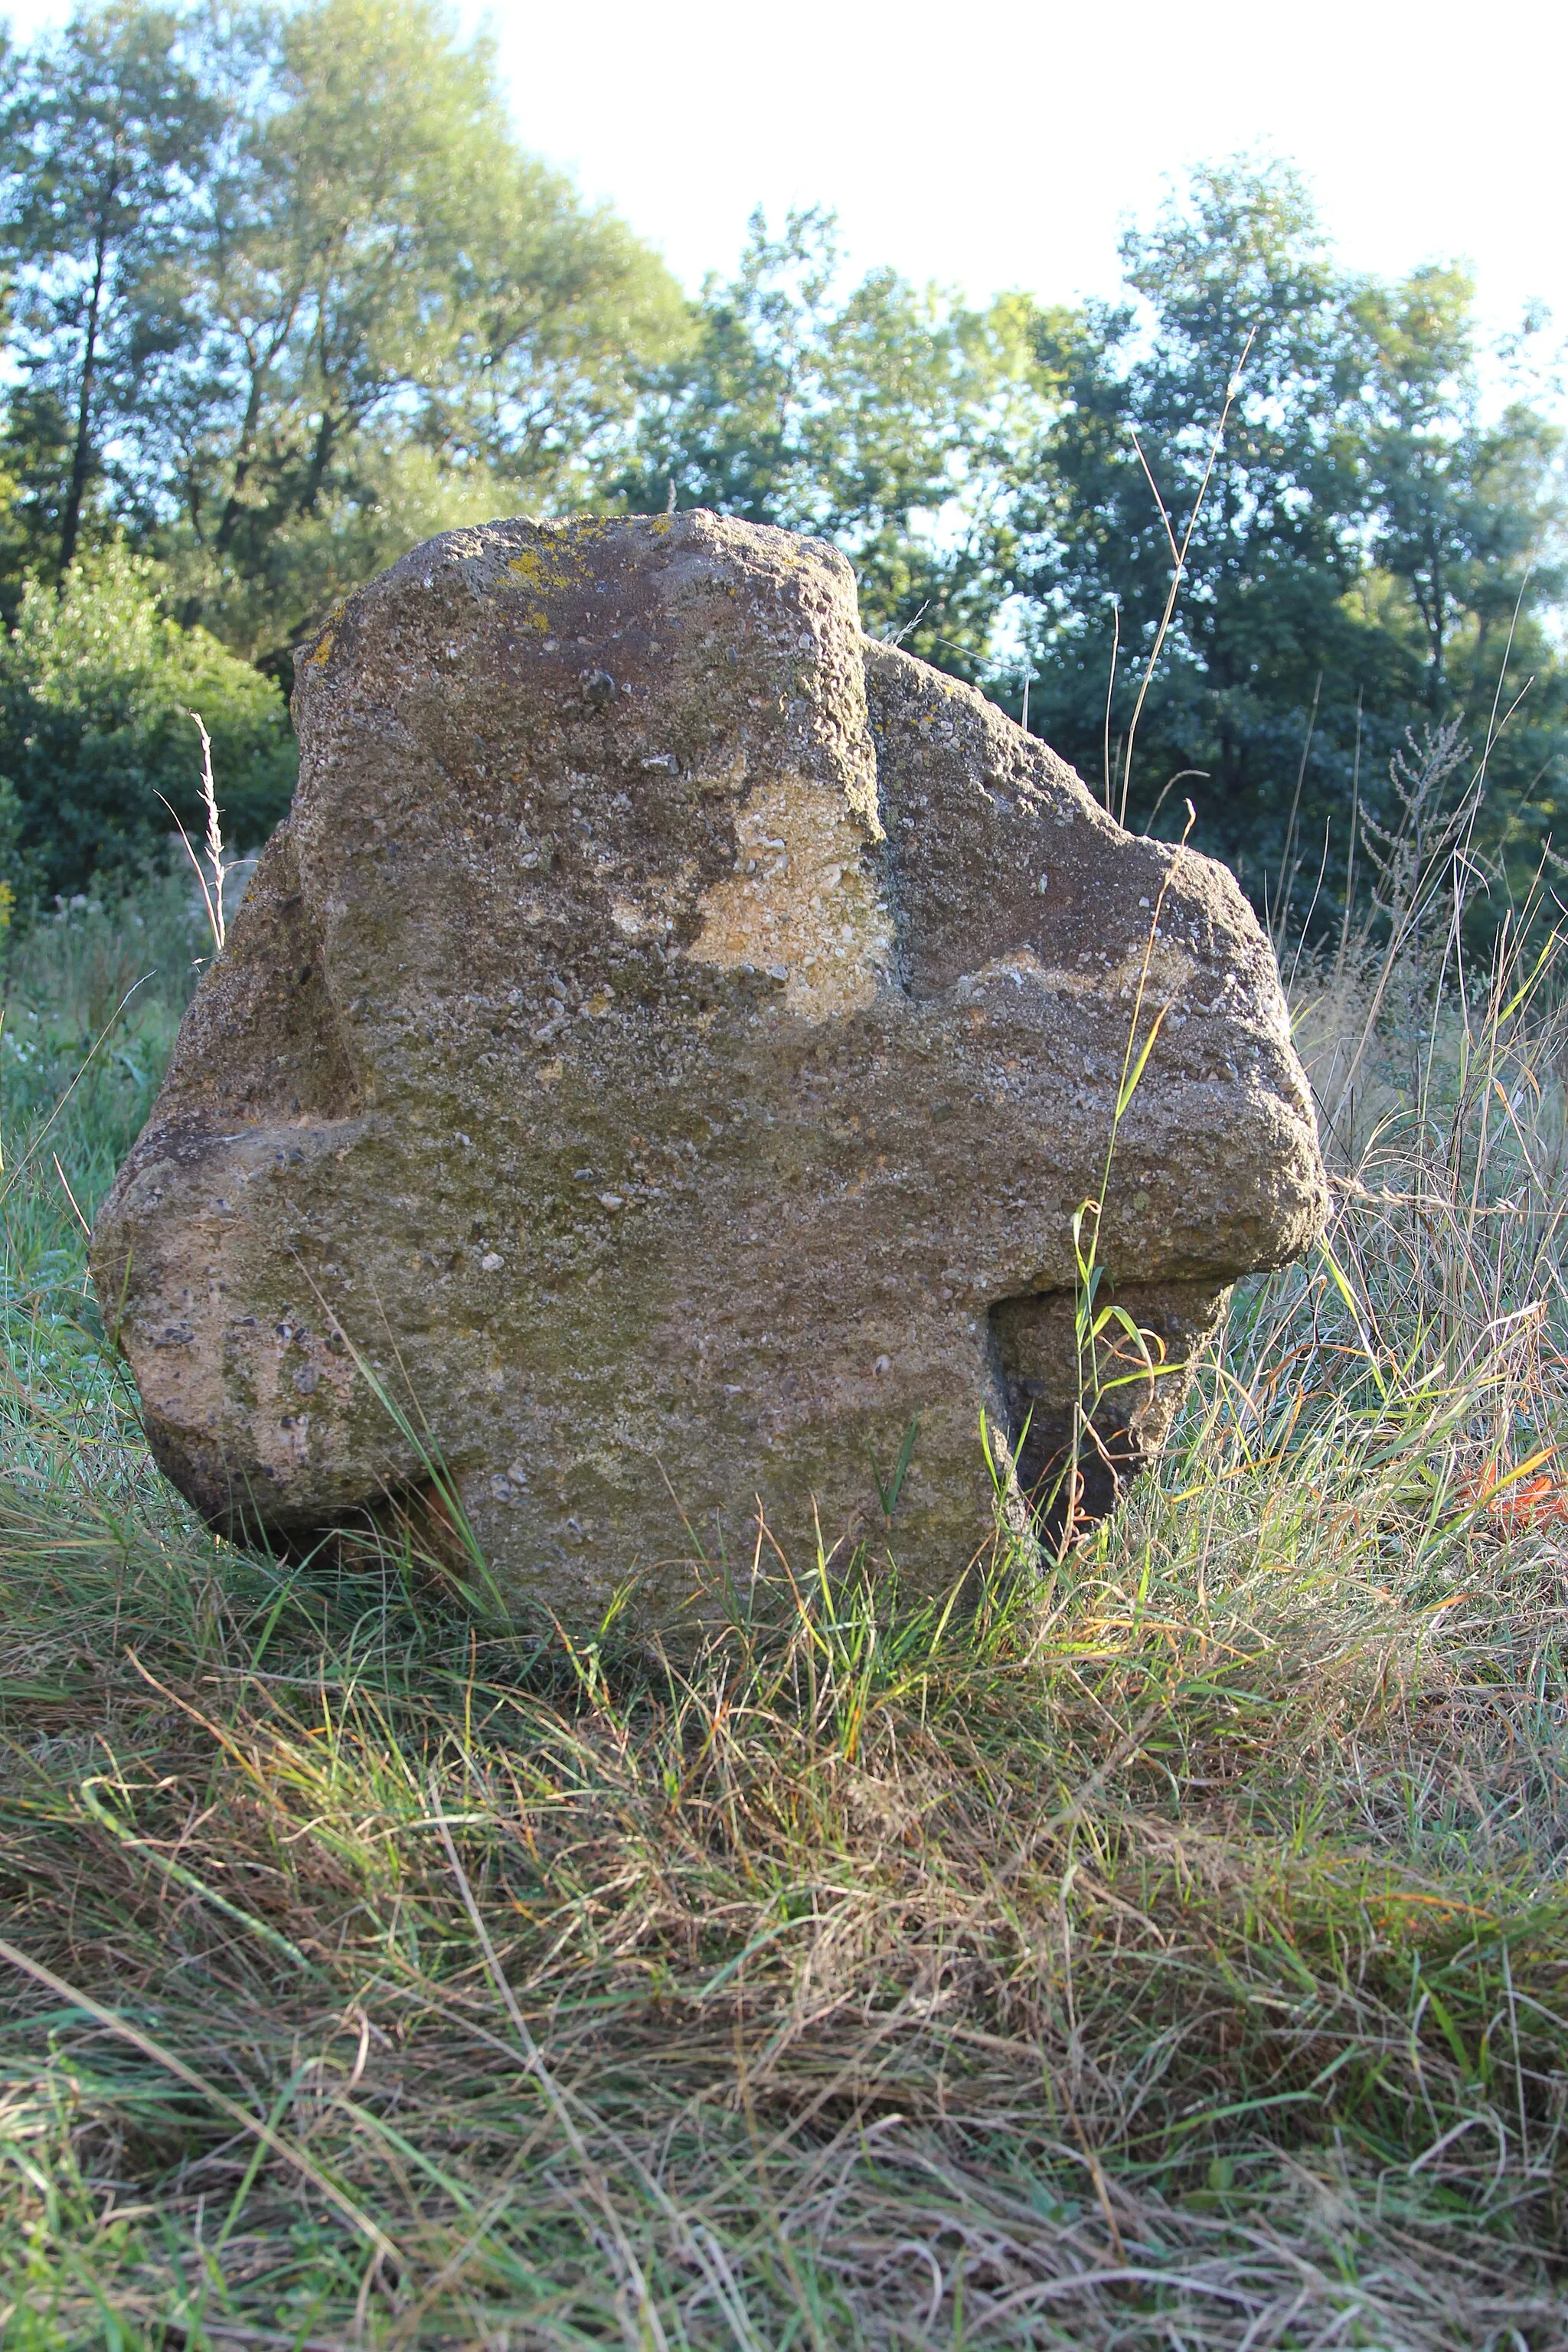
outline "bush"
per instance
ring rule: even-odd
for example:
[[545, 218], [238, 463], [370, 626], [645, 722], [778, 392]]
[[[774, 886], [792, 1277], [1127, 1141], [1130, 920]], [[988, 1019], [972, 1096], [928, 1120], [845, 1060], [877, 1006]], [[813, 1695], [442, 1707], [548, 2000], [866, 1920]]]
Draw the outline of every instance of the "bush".
[[213, 738], [214, 766], [228, 837], [245, 846], [258, 845], [288, 808], [298, 758], [283, 700], [273, 685], [201, 628], [182, 629], [159, 606], [157, 565], [116, 546], [73, 568], [59, 593], [35, 582], [26, 589], [16, 626], [0, 646], [0, 836], [9, 813], [12, 878], [25, 893], [78, 890], [93, 876], [128, 875], [157, 854], [173, 828], [166, 800], [188, 831], [202, 831], [200, 746], [189, 712], [199, 711]]

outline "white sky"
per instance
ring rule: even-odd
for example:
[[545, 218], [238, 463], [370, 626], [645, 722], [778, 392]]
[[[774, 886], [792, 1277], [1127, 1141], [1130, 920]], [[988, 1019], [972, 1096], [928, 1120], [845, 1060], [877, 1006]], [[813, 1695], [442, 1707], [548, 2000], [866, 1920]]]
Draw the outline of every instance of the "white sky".
[[1470, 260], [1489, 318], [1511, 326], [1528, 299], [1544, 299], [1568, 333], [1568, 7], [1545, 0], [1460, 9], [1450, 0], [1183, 0], [1179, 3], [1007, 0], [790, 0], [790, 5], [724, 5], [724, 0], [602, 0], [576, 8], [499, 0], [489, 8], [521, 133], [532, 147], [574, 169], [586, 193], [611, 198], [689, 281], [733, 260], [751, 206], [825, 202], [837, 208], [853, 257], [962, 285], [973, 296], [1020, 284], [1048, 300], [1116, 289], [1119, 222], [1151, 214], [1166, 184], [1194, 162], [1262, 145], [1306, 170], [1346, 263], [1392, 275], [1427, 258]]
[[[932, 276], [978, 297], [1016, 284], [1048, 300], [1116, 290], [1119, 223], [1150, 215], [1165, 184], [1194, 162], [1261, 146], [1303, 166], [1346, 264], [1392, 275], [1428, 258], [1470, 262], [1489, 326], [1510, 327], [1532, 297], [1552, 306], [1559, 341], [1568, 331], [1568, 6], [1543, 0], [1460, 9], [1450, 0], [1186, 0], [1095, 7], [1090, 0], [911, 0], [898, 9], [871, 0], [791, 0], [788, 7], [709, 0], [592, 0], [591, 5], [458, 0], [465, 25], [492, 24], [522, 139], [619, 209], [690, 284], [734, 262], [752, 205], [835, 206], [856, 266], [889, 261], [920, 280]], [[24, 36], [66, 14], [58, 0], [14, 0], [5, 12]]]

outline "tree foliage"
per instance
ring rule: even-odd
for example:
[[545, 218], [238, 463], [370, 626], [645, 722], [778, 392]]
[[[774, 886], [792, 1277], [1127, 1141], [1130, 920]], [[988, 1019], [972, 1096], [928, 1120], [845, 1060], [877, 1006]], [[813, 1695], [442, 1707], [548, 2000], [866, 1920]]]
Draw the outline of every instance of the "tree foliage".
[[[1253, 887], [1327, 839], [1331, 880], [1348, 854], [1353, 796], [1378, 794], [1407, 729], [1461, 716], [1479, 758], [1501, 681], [1503, 709], [1534, 678], [1491, 755], [1495, 837], [1551, 824], [1564, 741], [1564, 695], [1542, 621], [1561, 590], [1559, 434], [1521, 402], [1492, 422], [1484, 416], [1469, 283], [1457, 271], [1425, 268], [1392, 287], [1346, 276], [1334, 267], [1301, 181], [1285, 167], [1237, 165], [1196, 173], [1187, 199], [1123, 242], [1131, 303], [1090, 306], [1066, 327], [1042, 324], [1041, 353], [1061, 371], [1064, 400], [1018, 471], [1019, 587], [1040, 727], [1137, 823], [1178, 780], [1199, 811], [1200, 838], [1236, 860]], [[1133, 719], [1182, 553], [1180, 589], [1134, 733]]]
[[441, 522], [583, 496], [597, 453], [629, 419], [636, 394], [628, 362], [663, 353], [684, 323], [678, 289], [660, 263], [614, 216], [584, 208], [568, 183], [520, 152], [506, 124], [488, 47], [458, 47], [425, 0], [317, 0], [270, 23], [258, 61], [240, 54], [247, 88], [259, 78], [266, 99], [232, 109], [233, 130], [209, 188], [192, 306], [200, 331], [178, 354], [148, 460], [180, 525], [174, 534], [193, 593], [234, 640], [263, 652], [298, 634], [328, 601]]
[[89, 497], [115, 469], [113, 454], [144, 413], [146, 373], [177, 340], [181, 326], [169, 293], [217, 123], [215, 107], [180, 56], [181, 19], [172, 9], [110, 0], [108, 5], [75, 16], [57, 39], [13, 60], [0, 131], [6, 173], [2, 229], [16, 272], [9, 353], [24, 383], [11, 416], [13, 446], [26, 453], [23, 541], [63, 573], [74, 561]]
[[757, 213], [735, 278], [709, 279], [697, 308], [696, 334], [674, 362], [649, 376], [636, 456], [615, 487], [633, 509], [699, 505], [828, 539], [856, 562], [866, 626], [967, 676], [984, 667], [997, 605], [1006, 588], [1008, 453], [1040, 418], [1039, 373], [1029, 338], [1033, 307], [1007, 298], [976, 311], [880, 268], [846, 288], [830, 215], [793, 213], [776, 239]]
[[191, 712], [199, 712], [212, 737], [214, 762], [228, 837], [245, 846], [259, 844], [287, 809], [298, 764], [283, 704], [272, 683], [201, 628], [182, 628], [159, 607], [155, 566], [113, 547], [74, 566], [58, 587], [35, 581], [25, 589], [17, 624], [0, 646], [0, 820], [10, 815], [11, 880], [30, 894], [74, 889], [91, 875], [131, 869], [157, 856], [178, 823], [197, 835], [202, 830], [200, 745]]
[[[1339, 268], [1296, 173], [1245, 160], [1208, 168], [1124, 243], [1125, 298], [1052, 310], [1018, 292], [977, 307], [883, 269], [848, 278], [826, 213], [754, 221], [738, 268], [687, 300], [654, 252], [516, 143], [486, 40], [463, 41], [434, 0], [89, 0], [58, 36], [0, 56], [0, 230], [11, 268], [0, 488], [0, 609], [41, 645], [44, 588], [64, 588], [59, 626], [87, 595], [129, 594], [116, 546], [135, 551], [137, 593], [168, 621], [205, 629], [186, 667], [223, 646], [287, 682], [290, 650], [334, 599], [433, 530], [504, 512], [702, 505], [826, 537], [857, 564], [867, 625], [1019, 705], [1028, 675], [1031, 719], [1133, 823], [1172, 824], [1190, 793], [1203, 845], [1230, 856], [1259, 898], [1294, 868], [1341, 889], [1356, 809], [1388, 814], [1389, 765], [1412, 730], [1459, 728], [1489, 775], [1479, 844], [1502, 871], [1562, 825], [1568, 695], [1552, 629], [1563, 583], [1559, 435], [1524, 392], [1483, 371], [1468, 279], [1435, 265], [1388, 284]], [[110, 786], [63, 782], [56, 876], [145, 839], [139, 749], [117, 818]], [[9, 750], [30, 856], [44, 856], [43, 768]]]
[[68, 569], [87, 485], [99, 488], [102, 520], [125, 524], [171, 563], [186, 617], [204, 617], [253, 657], [278, 660], [333, 598], [429, 530], [522, 504], [558, 503], [585, 495], [596, 462], [630, 425], [638, 369], [666, 356], [686, 326], [679, 289], [650, 249], [519, 149], [507, 123], [488, 45], [462, 46], [430, 0], [303, 0], [296, 6], [195, 15], [110, 0], [14, 68], [6, 156], [9, 233], [20, 286], [13, 342], [29, 399], [14, 406], [15, 472], [35, 481], [30, 549], [46, 568]]

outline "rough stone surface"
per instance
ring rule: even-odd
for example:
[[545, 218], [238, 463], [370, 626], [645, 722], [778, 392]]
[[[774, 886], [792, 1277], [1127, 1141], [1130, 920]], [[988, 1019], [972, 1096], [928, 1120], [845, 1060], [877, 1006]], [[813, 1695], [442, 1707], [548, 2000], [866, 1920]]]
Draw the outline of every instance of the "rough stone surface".
[[[421, 1486], [426, 1472], [363, 1367], [432, 1434], [510, 1605], [590, 1630], [631, 1579], [630, 1622], [664, 1630], [704, 1614], [694, 1548], [750, 1573], [759, 1497], [783, 1550], [809, 1566], [820, 1529], [895, 1556], [906, 1590], [947, 1591], [987, 1539], [994, 1513], [979, 1428], [985, 1412], [1016, 1512], [1057, 1484], [1076, 1396], [1073, 1213], [1100, 1192], [1137, 991], [1160, 1033], [1117, 1135], [1098, 1248], [1117, 1302], [1168, 1369], [1103, 1393], [1084, 1505], [1101, 1510], [1163, 1434], [1189, 1356], [1238, 1274], [1279, 1264], [1311, 1242], [1325, 1206], [1314, 1124], [1269, 950], [1230, 874], [1211, 861], [1121, 832], [1056, 756], [968, 688], [861, 635], [850, 568], [819, 542], [695, 514], [464, 530], [423, 545], [338, 610], [298, 663], [300, 788], [184, 1024], [163, 1091], [97, 1223], [91, 1260], [100, 1299], [136, 1375], [157, 1460], [216, 1526], [296, 1541]], [[919, 1421], [890, 1536], [877, 1494]]]

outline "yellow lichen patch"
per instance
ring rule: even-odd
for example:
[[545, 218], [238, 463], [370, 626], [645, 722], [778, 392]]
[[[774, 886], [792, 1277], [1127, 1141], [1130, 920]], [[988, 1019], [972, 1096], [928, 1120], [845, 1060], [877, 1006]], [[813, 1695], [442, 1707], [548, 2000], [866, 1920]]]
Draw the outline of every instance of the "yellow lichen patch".
[[340, 599], [331, 610], [324, 622], [315, 645], [307, 657], [308, 665], [322, 668], [329, 660], [335, 646], [337, 634], [336, 625], [342, 616], [346, 600]]
[[689, 952], [693, 960], [722, 969], [753, 968], [784, 981], [785, 1008], [807, 1020], [824, 1020], [870, 1005], [891, 964], [894, 928], [879, 891], [861, 861], [868, 834], [838, 790], [793, 775], [755, 788], [736, 817], [736, 870], [702, 894], [702, 929]]
[[[584, 569], [581, 554], [570, 538], [538, 539], [521, 547], [508, 562], [507, 569], [521, 584], [541, 599], [562, 593], [580, 583]], [[536, 607], [528, 616], [534, 626], [548, 625], [548, 617]]]

